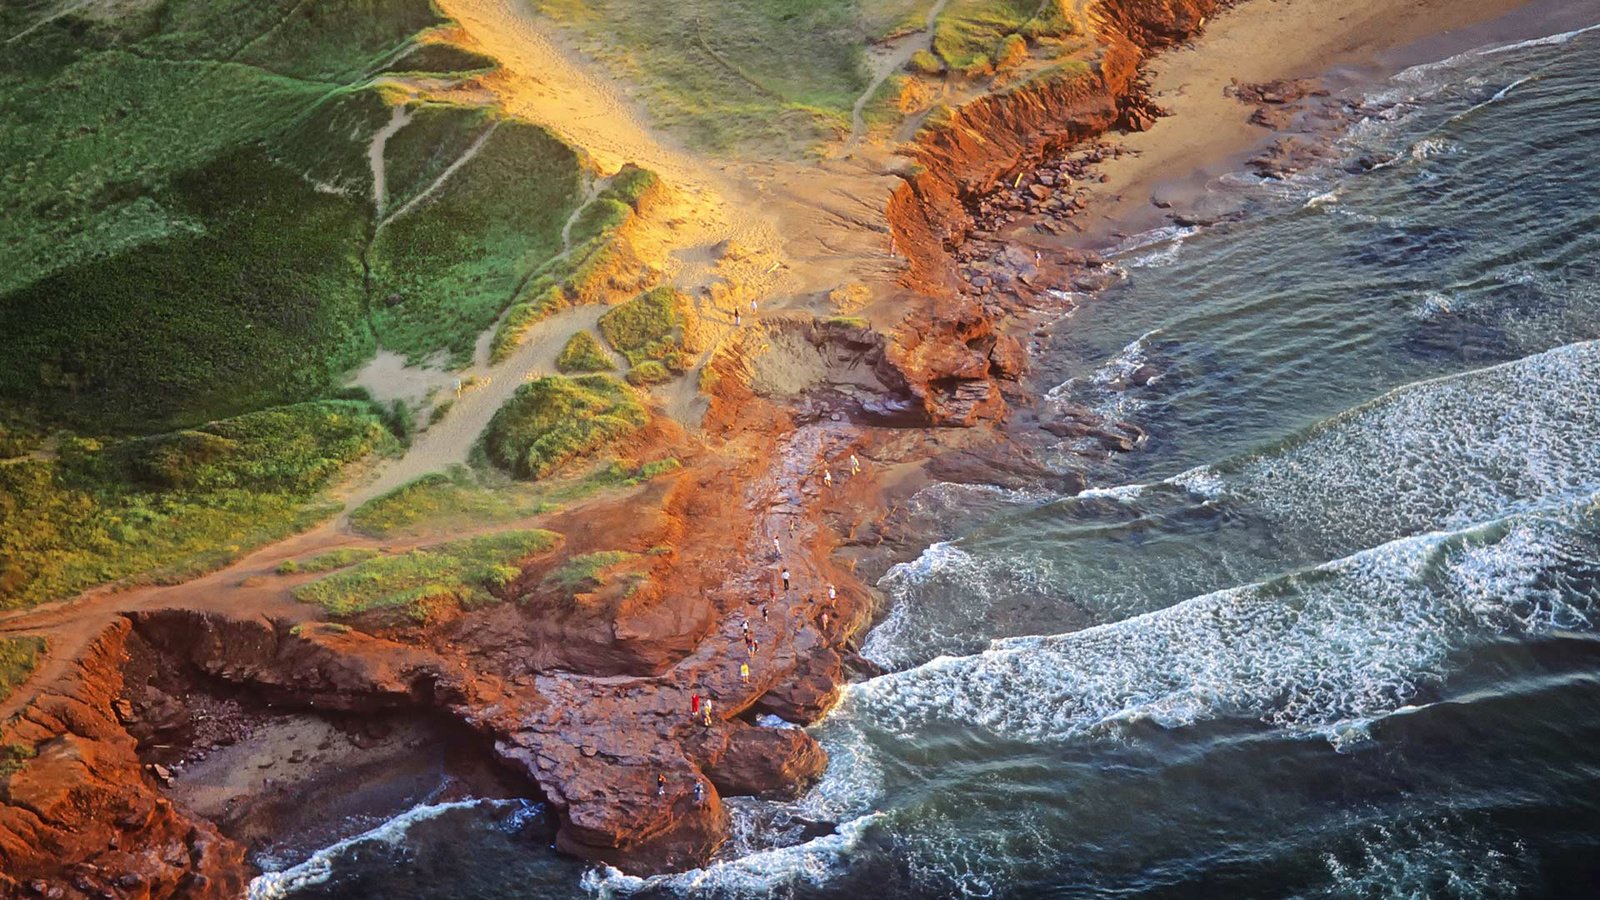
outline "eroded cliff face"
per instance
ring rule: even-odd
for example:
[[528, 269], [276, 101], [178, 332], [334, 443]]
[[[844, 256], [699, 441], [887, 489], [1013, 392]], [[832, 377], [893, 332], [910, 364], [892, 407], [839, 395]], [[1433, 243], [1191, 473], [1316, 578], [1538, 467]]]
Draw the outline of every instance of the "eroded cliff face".
[[1006, 179], [1065, 149], [1116, 128], [1148, 128], [1151, 107], [1139, 79], [1139, 65], [1153, 52], [1197, 35], [1205, 20], [1228, 0], [1102, 0], [1090, 9], [1102, 53], [1087, 69], [1064, 68], [968, 103], [925, 125], [907, 150], [912, 163], [888, 201], [887, 214], [896, 249], [910, 264], [901, 281], [912, 313], [896, 332], [890, 358], [903, 374], [935, 425], [969, 425], [1004, 414], [1003, 383], [1016, 378], [1025, 358], [1016, 343], [997, 331], [995, 323], [1007, 313], [1001, 300], [969, 296], [958, 273], [955, 252], [974, 229], [973, 208]]
[[237, 898], [244, 892], [248, 871], [241, 847], [221, 836], [211, 824], [191, 815], [166, 798], [138, 759], [135, 742], [118, 720], [113, 704], [123, 688], [121, 666], [132, 623], [120, 618], [102, 634], [59, 682], [45, 690], [17, 717], [0, 728], [0, 745], [25, 749], [0, 779], [0, 895], [20, 897]]

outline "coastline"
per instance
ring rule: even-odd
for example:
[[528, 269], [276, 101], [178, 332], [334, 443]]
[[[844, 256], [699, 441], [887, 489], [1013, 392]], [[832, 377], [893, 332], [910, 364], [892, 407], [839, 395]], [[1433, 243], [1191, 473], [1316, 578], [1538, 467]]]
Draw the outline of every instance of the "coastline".
[[[773, 433], [743, 448], [737, 469], [730, 465], [684, 490], [715, 487], [722, 479], [749, 490], [710, 510], [713, 523], [729, 525], [729, 534], [683, 539], [674, 565], [692, 574], [692, 589], [722, 592], [694, 639], [708, 643], [719, 635], [732, 647], [740, 618], [751, 614], [748, 598], [766, 587], [747, 572], [771, 569], [766, 542], [793, 528], [787, 514], [767, 507], [775, 497], [802, 496], [808, 509], [796, 573], [813, 584], [852, 577], [850, 600], [828, 627], [812, 624], [820, 604], [794, 605], [795, 616], [805, 621], [787, 637], [762, 635], [763, 643], [783, 652], [789, 686], [766, 679], [758, 691], [727, 678], [719, 687], [735, 700], [719, 707], [719, 716], [731, 719], [722, 746], [681, 725], [683, 685], [659, 703], [638, 691], [610, 690], [615, 714], [644, 717], [670, 738], [660, 746], [694, 745], [685, 777], [696, 777], [702, 760], [774, 750], [749, 741], [742, 750], [726, 741], [758, 732], [737, 719], [749, 711], [778, 711], [788, 720], [807, 720], [823, 714], [854, 663], [851, 654], [870, 628], [873, 574], [905, 550], [892, 522], [898, 503], [937, 476], [988, 480], [1041, 477], [1046, 474], [993, 448], [1009, 447], [998, 423], [1006, 413], [974, 413], [968, 430], [931, 425], [912, 432], [872, 423], [831, 426], [815, 419], [797, 427], [797, 404], [776, 403], [758, 417]], [[1476, 41], [1466, 23], [1491, 24], [1556, 5], [1548, 1], [1474, 0], [1439, 14], [1442, 3], [1418, 0], [1395, 10], [1376, 0], [1364, 0], [1344, 16], [1350, 25], [1295, 53], [1254, 54], [1252, 46], [1278, 44], [1316, 18], [1308, 0], [1250, 0], [1212, 21], [1195, 43], [1168, 50], [1150, 62], [1152, 99], [1173, 111], [1148, 131], [1102, 136], [1133, 152], [1097, 164], [1107, 181], [1091, 187], [1083, 234], [1055, 239], [1028, 236], [1029, 244], [1067, 251], [1046, 273], [1070, 277], [1082, 260], [1071, 251], [1099, 250], [1119, 232], [1146, 231], [1196, 199], [1215, 176], [1236, 170], [1276, 133], [1248, 123], [1251, 107], [1220, 92], [1231, 79], [1250, 82], [1309, 77], [1338, 88], [1373, 82], [1429, 46], [1448, 56], [1452, 39]], [[567, 719], [552, 713], [535, 727], [483, 709], [522, 699], [513, 685], [452, 682], [446, 675], [434, 680], [471, 697], [426, 698], [509, 745], [534, 770], [545, 739], [567, 740], [572, 720], [581, 720], [603, 758], [615, 752], [596, 728], [600, 712]], [[773, 771], [724, 773], [718, 786], [792, 787], [814, 775], [818, 762], [798, 746], [775, 747]], [[824, 495], [808, 477], [820, 460], [837, 459], [846, 447], [858, 447], [871, 476]], [[975, 338], [997, 348], [1004, 335], [1031, 324], [1025, 305], [1006, 314], [985, 308], [979, 317], [988, 329]], [[1026, 382], [1011, 376], [993, 395], [1021, 411], [1032, 401]], [[537, 699], [582, 709], [583, 692], [558, 684]], [[884, 331], [892, 350], [926, 321], [914, 317]], [[715, 843], [716, 821], [693, 822], [695, 852]], [[629, 825], [660, 839], [660, 821], [635, 808]], [[715, 399], [705, 428], [727, 423], [727, 408], [744, 397]], [[649, 798], [657, 761], [653, 758], [634, 775]], [[612, 785], [585, 782], [591, 804], [605, 803]], [[937, 366], [908, 352], [901, 363], [926, 374]], [[672, 803], [683, 813], [689, 805], [675, 769]], [[693, 862], [694, 852], [659, 852], [672, 866]], [[852, 346], [855, 336], [834, 334], [823, 337], [823, 347]], [[286, 741], [271, 753], [291, 756], [303, 742]], [[564, 846], [566, 850], [597, 856], [599, 844]], [[614, 760], [640, 755], [637, 745], [617, 748]], [[712, 672], [717, 662], [698, 658], [693, 674]], [[240, 749], [239, 772], [261, 764]], [[677, 496], [684, 518], [700, 508]], [[1003, 371], [988, 348], [983, 351], [991, 371]], [[415, 683], [388, 689], [395, 695], [418, 691]], [[569, 755], [595, 756], [588, 744]], [[193, 803], [191, 810], [204, 817], [207, 804]], [[429, 659], [420, 664], [445, 669], [445, 663]], [[562, 760], [582, 770], [584, 760]], [[1157, 194], [1167, 209], [1150, 204]]]
[[1082, 218], [1086, 231], [1066, 243], [1080, 249], [1101, 249], [1116, 242], [1117, 235], [1146, 231], [1168, 223], [1174, 215], [1192, 214], [1215, 178], [1243, 170], [1251, 157], [1269, 145], [1280, 132], [1249, 121], [1254, 107], [1223, 92], [1231, 83], [1256, 84], [1304, 79], [1335, 94], [1378, 83], [1411, 64], [1442, 59], [1486, 43], [1531, 38], [1572, 26], [1584, 5], [1592, 7], [1585, 25], [1600, 20], [1600, 4], [1564, 4], [1551, 0], [1474, 0], [1459, 3], [1419, 0], [1398, 4], [1377, 0], [1360, 0], [1340, 6], [1336, 17], [1314, 0], [1249, 0], [1219, 14], [1196, 42], [1169, 50], [1149, 63], [1151, 99], [1171, 112], [1148, 131], [1122, 134], [1113, 142], [1126, 152], [1097, 166], [1105, 181], [1089, 185], [1090, 204]]

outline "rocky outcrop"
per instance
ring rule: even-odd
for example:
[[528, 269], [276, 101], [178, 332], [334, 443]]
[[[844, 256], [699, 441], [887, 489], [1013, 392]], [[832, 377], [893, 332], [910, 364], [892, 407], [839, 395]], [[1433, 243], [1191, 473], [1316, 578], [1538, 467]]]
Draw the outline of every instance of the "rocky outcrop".
[[106, 629], [66, 675], [44, 689], [18, 716], [0, 727], [0, 746], [7, 751], [0, 765], [0, 894], [9, 897], [237, 898], [243, 894], [247, 870], [242, 847], [221, 836], [211, 824], [187, 813], [162, 795], [152, 774], [142, 767], [133, 740], [118, 721], [113, 705], [122, 689], [121, 663], [131, 623], [120, 619]]
[[[895, 247], [910, 263], [901, 283], [917, 296], [910, 319], [896, 331], [902, 350], [893, 360], [911, 382], [935, 424], [967, 424], [1001, 415], [1005, 407], [996, 379], [1015, 377], [1016, 362], [1003, 353], [1000, 365], [972, 351], [974, 337], [994, 335], [1001, 310], [974, 306], [962, 295], [966, 288], [956, 253], [972, 233], [984, 198], [1061, 151], [1115, 128], [1144, 129], [1160, 111], [1149, 102], [1138, 68], [1149, 53], [1193, 37], [1224, 0], [1104, 0], [1093, 7], [1102, 48], [1099, 58], [1085, 70], [1067, 66], [929, 118], [906, 153], [912, 158], [887, 206]], [[1036, 177], [1018, 203], [1039, 206], [1053, 202], [1063, 209], [1075, 201]]]

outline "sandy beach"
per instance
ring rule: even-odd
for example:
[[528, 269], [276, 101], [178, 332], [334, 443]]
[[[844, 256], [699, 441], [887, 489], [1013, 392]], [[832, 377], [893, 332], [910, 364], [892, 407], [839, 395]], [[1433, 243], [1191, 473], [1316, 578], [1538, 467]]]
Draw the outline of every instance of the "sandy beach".
[[1442, 58], [1488, 42], [1525, 39], [1600, 21], [1600, 3], [1511, 0], [1417, 0], [1405, 3], [1368, 0], [1332, 5], [1314, 0], [1249, 0], [1215, 17], [1198, 40], [1159, 55], [1148, 68], [1152, 97], [1171, 113], [1148, 131], [1118, 136], [1115, 142], [1129, 152], [1100, 165], [1106, 181], [1090, 188], [1093, 199], [1081, 221], [1087, 233], [1068, 241], [1076, 246], [1103, 247], [1118, 233], [1136, 233], [1165, 223], [1168, 212], [1152, 204], [1153, 198], [1178, 210], [1197, 197], [1214, 178], [1237, 170], [1276, 133], [1248, 121], [1253, 108], [1224, 92], [1232, 84], [1311, 78], [1333, 91], [1383, 78], [1408, 65]]

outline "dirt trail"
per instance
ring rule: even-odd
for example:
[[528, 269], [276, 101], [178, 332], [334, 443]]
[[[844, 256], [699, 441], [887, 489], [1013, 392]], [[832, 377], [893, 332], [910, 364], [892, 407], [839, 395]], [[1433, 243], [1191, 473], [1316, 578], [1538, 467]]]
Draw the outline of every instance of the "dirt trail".
[[368, 156], [372, 180], [372, 198], [375, 211], [374, 219], [380, 222], [384, 220], [388, 200], [385, 157], [387, 141], [412, 120], [406, 105], [395, 105], [392, 110], [390, 121], [375, 133], [369, 145]]
[[848, 156], [858, 148], [865, 134], [863, 114], [866, 105], [890, 76], [902, 70], [917, 51], [930, 48], [935, 22], [950, 0], [938, 0], [929, 11], [923, 29], [907, 34], [869, 50], [868, 62], [874, 74], [872, 79], [853, 105], [851, 115], [852, 128], [849, 136], [834, 156]]
[[376, 230], [381, 230], [395, 220], [427, 200], [435, 192], [456, 172], [478, 154], [497, 129], [499, 121], [487, 127], [470, 146], [431, 183], [414, 197], [392, 214], [380, 220]]
[[532, 326], [519, 349], [510, 358], [495, 366], [476, 365], [458, 374], [463, 388], [445, 418], [418, 434], [403, 458], [381, 469], [376, 478], [354, 490], [346, 501], [346, 511], [416, 478], [468, 460], [470, 453], [495, 413], [526, 380], [556, 373], [555, 361], [570, 335], [578, 329], [592, 329], [608, 306], [588, 305], [565, 309]]

